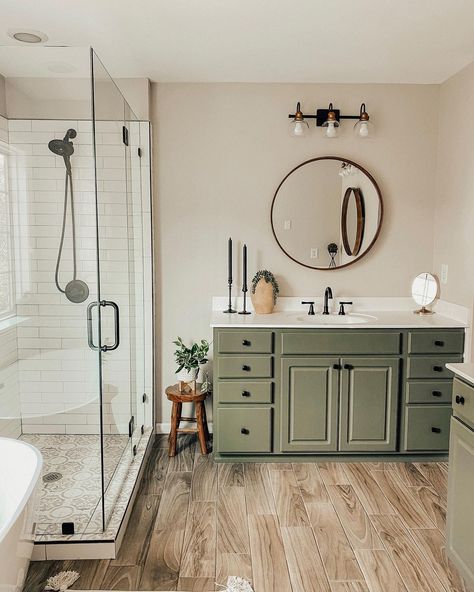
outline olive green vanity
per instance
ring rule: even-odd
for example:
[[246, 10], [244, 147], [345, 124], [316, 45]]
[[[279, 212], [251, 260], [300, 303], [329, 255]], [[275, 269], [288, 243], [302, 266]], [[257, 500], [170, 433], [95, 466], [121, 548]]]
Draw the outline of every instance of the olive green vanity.
[[250, 326], [214, 328], [214, 400], [213, 405], [214, 453], [217, 460], [274, 460], [288, 458], [303, 458], [309, 455], [406, 455], [447, 453], [451, 412], [452, 372], [445, 368], [445, 363], [462, 361], [464, 346], [464, 328], [405, 328], [401, 329], [357, 328], [258, 328]]

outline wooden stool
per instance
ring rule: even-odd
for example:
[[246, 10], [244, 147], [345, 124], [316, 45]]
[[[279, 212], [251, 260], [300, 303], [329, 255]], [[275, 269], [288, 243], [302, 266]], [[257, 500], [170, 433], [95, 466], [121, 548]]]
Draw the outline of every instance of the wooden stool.
[[[177, 384], [165, 388], [166, 396], [173, 404], [171, 418], [171, 428], [169, 436], [169, 457], [176, 456], [177, 437], [178, 433], [197, 433], [199, 440], [202, 455], [207, 454], [207, 441], [209, 437], [205, 407], [204, 402], [208, 393], [201, 393], [200, 389], [196, 386], [196, 392], [184, 394], [180, 392]], [[196, 417], [182, 417], [182, 403], [195, 403]], [[197, 428], [179, 428], [181, 421], [196, 422]]]

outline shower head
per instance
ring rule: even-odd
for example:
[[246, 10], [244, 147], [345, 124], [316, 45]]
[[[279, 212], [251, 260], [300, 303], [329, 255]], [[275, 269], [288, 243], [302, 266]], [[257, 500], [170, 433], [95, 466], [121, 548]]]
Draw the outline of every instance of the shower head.
[[64, 139], [65, 140], [57, 139], [52, 139], [48, 144], [49, 149], [55, 154], [60, 156], [67, 157], [71, 156], [74, 152], [74, 148], [73, 143], [68, 140]]

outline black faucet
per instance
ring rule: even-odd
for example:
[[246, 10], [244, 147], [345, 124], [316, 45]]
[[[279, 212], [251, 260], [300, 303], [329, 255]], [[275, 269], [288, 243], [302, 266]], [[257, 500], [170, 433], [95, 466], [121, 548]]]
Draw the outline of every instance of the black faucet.
[[333, 298], [332, 290], [329, 286], [325, 289], [324, 300], [324, 305], [322, 314], [325, 315], [329, 315], [328, 300]]

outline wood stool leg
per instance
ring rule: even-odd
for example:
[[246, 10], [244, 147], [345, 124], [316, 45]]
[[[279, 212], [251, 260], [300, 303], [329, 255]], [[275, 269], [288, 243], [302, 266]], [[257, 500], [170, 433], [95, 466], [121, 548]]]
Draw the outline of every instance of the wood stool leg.
[[196, 404], [196, 419], [201, 452], [203, 455], [207, 455], [207, 448], [205, 430], [203, 418], [203, 409], [204, 405], [202, 401], [198, 401]]
[[208, 428], [207, 419], [207, 414], [205, 406], [205, 404], [203, 401], [202, 411], [203, 409], [203, 421], [206, 439], [207, 442], [211, 441], [210, 440], [210, 436]]
[[169, 438], [169, 456], [171, 457], [176, 455], [177, 433], [179, 422], [179, 414], [180, 416], [179, 407], [179, 403], [173, 402], [172, 408], [171, 419], [171, 426]]

